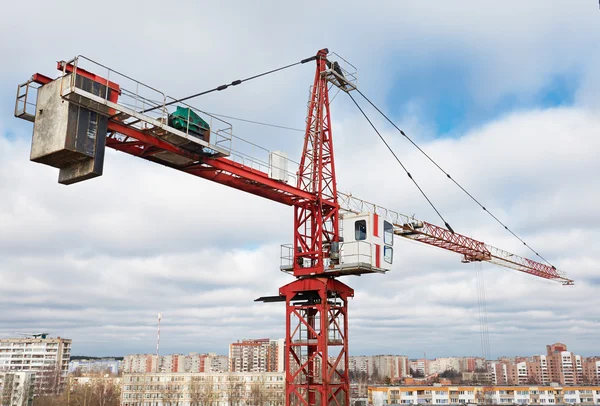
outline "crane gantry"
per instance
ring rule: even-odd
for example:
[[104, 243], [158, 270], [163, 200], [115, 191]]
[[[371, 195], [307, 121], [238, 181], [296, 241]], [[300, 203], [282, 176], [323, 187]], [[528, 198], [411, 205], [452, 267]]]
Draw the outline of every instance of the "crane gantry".
[[[394, 235], [461, 254], [463, 262], [490, 262], [539, 277], [567, 284], [574, 283], [554, 267], [512, 254], [479, 241], [339, 192], [337, 188], [331, 121], [329, 91], [334, 86], [345, 92], [356, 90], [356, 71], [347, 61], [323, 48], [316, 55], [289, 66], [316, 62], [316, 70], [310, 95], [303, 150], [297, 172], [287, 170], [290, 161], [282, 152], [268, 152], [268, 159], [257, 159], [231, 145], [235, 143], [253, 144], [235, 137], [230, 124], [185, 102], [188, 98], [174, 99], [153, 88], [82, 56], [56, 64], [61, 74], [55, 79], [36, 73], [18, 88], [14, 116], [34, 122], [31, 160], [59, 168], [59, 183], [70, 184], [102, 175], [105, 146], [116, 150], [283, 204], [294, 207], [294, 243], [283, 248], [281, 270], [294, 275], [294, 280], [279, 289], [278, 295], [256, 299], [267, 302], [286, 302], [286, 405], [349, 405], [348, 348], [348, 299], [354, 295], [354, 290], [339, 280], [340, 276], [387, 272], [392, 266]], [[258, 75], [213, 89], [219, 91], [263, 75]]]

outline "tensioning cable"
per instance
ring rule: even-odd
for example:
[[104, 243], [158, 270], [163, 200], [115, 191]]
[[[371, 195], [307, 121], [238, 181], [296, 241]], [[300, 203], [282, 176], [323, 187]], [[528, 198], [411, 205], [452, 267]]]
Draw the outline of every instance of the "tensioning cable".
[[470, 198], [478, 205], [506, 230], [521, 242], [539, 258], [545, 262], [555, 270], [557, 268], [547, 260], [529, 245], [491, 212], [481, 203], [447, 172], [432, 158], [409, 137], [407, 136], [405, 132], [401, 129], [379, 108], [365, 95], [358, 89], [356, 89], [359, 94], [374, 108], [415, 147], [430, 161], [452, 181], [457, 186]]
[[311, 57], [304, 59], [298, 62], [287, 65], [274, 69], [242, 79], [235, 80], [228, 84], [224, 84], [208, 90], [201, 92], [179, 99], [173, 100], [167, 103], [144, 110], [139, 113], [145, 113], [160, 108], [201, 96], [217, 91], [221, 91], [225, 90], [231, 86], [236, 86], [242, 83], [258, 78], [280, 71], [302, 64], [315, 60], [317, 57], [316, 55]]
[[415, 185], [423, 196], [427, 201], [443, 222], [448, 230], [454, 235], [454, 231], [452, 228], [444, 218], [417, 182], [412, 175], [401, 161], [387, 142], [363, 110], [350, 93], [347, 93], [354, 103], [385, 145], [406, 173], [407, 175]]

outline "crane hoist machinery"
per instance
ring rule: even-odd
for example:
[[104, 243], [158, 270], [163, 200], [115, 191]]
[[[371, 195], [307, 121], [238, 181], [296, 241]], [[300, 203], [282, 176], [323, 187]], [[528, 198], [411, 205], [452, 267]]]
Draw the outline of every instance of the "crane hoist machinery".
[[[554, 267], [515, 255], [433, 224], [427, 223], [340, 192], [337, 188], [331, 122], [329, 90], [334, 87], [347, 94], [357, 89], [357, 70], [343, 58], [322, 48], [317, 54], [293, 65], [315, 62], [316, 69], [309, 99], [303, 149], [299, 162], [294, 162], [282, 151], [269, 151], [234, 135], [232, 124], [219, 117], [202, 111], [186, 102], [191, 98], [175, 99], [152, 87], [82, 56], [56, 64], [59, 74], [56, 79], [37, 73], [17, 88], [15, 116], [34, 123], [30, 160], [59, 168], [58, 183], [71, 184], [102, 175], [105, 147], [113, 149], [218, 183], [293, 207], [293, 244], [282, 246], [280, 269], [295, 278], [279, 290], [278, 294], [257, 299], [264, 302], [286, 302], [286, 405], [349, 405], [348, 344], [348, 299], [354, 295], [354, 290], [339, 280], [341, 276], [388, 272], [394, 263], [395, 235], [461, 254], [463, 262], [486, 261], [536, 276], [566, 284], [574, 283]], [[218, 91], [264, 75], [256, 76], [212, 89]]]

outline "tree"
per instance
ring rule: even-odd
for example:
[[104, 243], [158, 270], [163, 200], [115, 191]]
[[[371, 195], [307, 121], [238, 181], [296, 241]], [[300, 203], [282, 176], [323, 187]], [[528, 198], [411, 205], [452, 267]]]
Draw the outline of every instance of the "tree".
[[269, 397], [267, 391], [266, 384], [264, 376], [261, 376], [258, 382], [252, 383], [250, 393], [250, 401], [253, 406], [263, 406], [268, 400], [269, 402]]
[[453, 369], [449, 369], [441, 373], [440, 376], [444, 378], [453, 379], [460, 378], [462, 374]]
[[375, 365], [374, 364], [372, 372], [371, 377], [376, 383], [379, 383], [381, 378], [380, 376], [378, 367]]
[[416, 378], [420, 377], [424, 377], [424, 375], [421, 371], [411, 368], [410, 367], [410, 372], [411, 376]]
[[190, 406], [214, 406], [217, 401], [217, 394], [214, 388], [214, 384], [212, 381], [204, 382], [200, 381], [200, 377], [192, 377], [191, 380], [189, 389], [190, 397]]
[[179, 406], [180, 399], [183, 391], [183, 387], [178, 381], [174, 380], [176, 378], [171, 376], [171, 380], [164, 383], [161, 387], [161, 394], [162, 402], [164, 406]]
[[92, 386], [92, 390], [95, 401], [94, 402], [94, 406], [119, 406], [120, 402], [121, 391], [119, 386], [115, 384], [114, 380], [107, 378], [99, 378], [93, 382]]
[[230, 373], [227, 377], [227, 395], [228, 401], [230, 406], [239, 406], [243, 398], [244, 384], [240, 381], [240, 377]]
[[112, 379], [98, 376], [92, 378], [90, 382], [78, 385], [68, 388], [63, 394], [57, 395], [48, 394], [35, 397], [34, 406], [120, 406], [120, 387], [116, 385]]
[[36, 384], [35, 393], [40, 396], [45, 395], [51, 395], [56, 396], [60, 394], [63, 388], [62, 385], [61, 369], [57, 363], [46, 365], [36, 372]]

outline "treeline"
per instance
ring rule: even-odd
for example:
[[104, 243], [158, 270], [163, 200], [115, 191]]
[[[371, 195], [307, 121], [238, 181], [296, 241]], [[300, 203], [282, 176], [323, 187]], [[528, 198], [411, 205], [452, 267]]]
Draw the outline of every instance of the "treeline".
[[96, 357], [92, 356], [78, 355], [74, 355], [76, 356], [71, 356], [70, 359], [71, 361], [78, 360], [82, 360], [89, 359], [93, 360], [106, 359], [114, 359], [118, 361], [123, 361], [125, 357], [119, 356], [121, 357], [110, 356]]
[[59, 395], [45, 395], [37, 396], [34, 401], [33, 406], [120, 406], [120, 386], [114, 383], [112, 379], [100, 379], [94, 379], [88, 384], [74, 386], [70, 391], [68, 389]]

